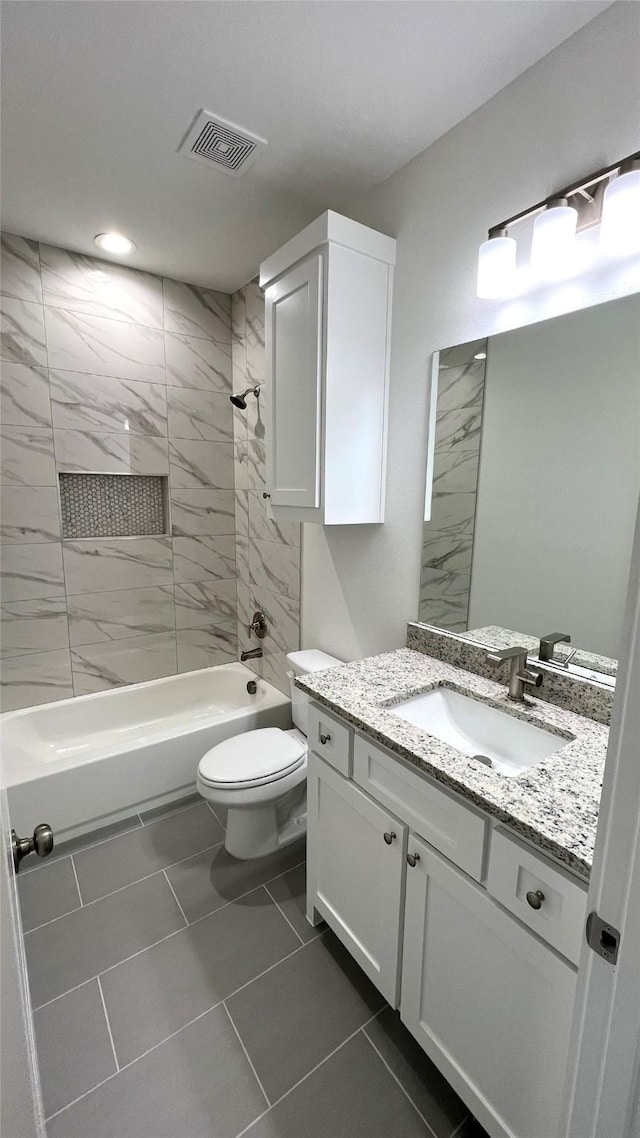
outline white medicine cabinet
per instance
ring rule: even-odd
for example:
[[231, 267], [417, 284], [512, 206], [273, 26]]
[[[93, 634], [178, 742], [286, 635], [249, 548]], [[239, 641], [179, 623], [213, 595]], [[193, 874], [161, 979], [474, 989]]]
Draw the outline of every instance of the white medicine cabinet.
[[395, 240], [329, 210], [262, 264], [259, 283], [265, 290], [266, 358], [270, 427], [267, 440], [267, 490], [274, 519], [331, 525], [379, 523], [384, 520], [385, 469], [391, 310]]

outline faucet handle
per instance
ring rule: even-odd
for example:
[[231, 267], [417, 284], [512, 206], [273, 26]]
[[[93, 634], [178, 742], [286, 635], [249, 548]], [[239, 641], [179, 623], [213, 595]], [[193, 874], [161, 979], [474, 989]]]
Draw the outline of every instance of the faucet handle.
[[263, 612], [257, 609], [254, 613], [253, 618], [248, 627], [249, 634], [254, 633], [260, 639], [264, 639], [267, 634], [267, 623]]
[[518, 657], [522, 658], [522, 667], [526, 666], [528, 652], [527, 648], [520, 646], [514, 646], [509, 648], [487, 651], [486, 658], [490, 663], [500, 664]]

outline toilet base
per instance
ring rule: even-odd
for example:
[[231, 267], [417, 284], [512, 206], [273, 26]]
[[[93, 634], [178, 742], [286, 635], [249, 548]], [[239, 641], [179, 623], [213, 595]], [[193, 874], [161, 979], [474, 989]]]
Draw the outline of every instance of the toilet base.
[[278, 824], [278, 804], [273, 804], [251, 809], [229, 807], [227, 815], [225, 845], [226, 851], [238, 860], [247, 860], [267, 856], [305, 836], [307, 819], [306, 810], [288, 819], [284, 826]]

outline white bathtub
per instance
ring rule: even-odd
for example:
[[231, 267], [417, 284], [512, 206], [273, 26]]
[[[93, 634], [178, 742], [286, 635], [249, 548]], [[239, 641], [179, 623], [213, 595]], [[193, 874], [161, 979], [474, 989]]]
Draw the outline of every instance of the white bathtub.
[[[220, 741], [247, 730], [268, 726], [291, 727], [291, 700], [238, 662], [0, 715], [2, 784], [7, 788], [12, 824], [19, 832], [30, 833], [38, 822], [47, 821], [60, 841], [178, 797], [195, 789], [197, 763], [205, 752]], [[255, 696], [246, 691], [249, 680], [258, 682]]]

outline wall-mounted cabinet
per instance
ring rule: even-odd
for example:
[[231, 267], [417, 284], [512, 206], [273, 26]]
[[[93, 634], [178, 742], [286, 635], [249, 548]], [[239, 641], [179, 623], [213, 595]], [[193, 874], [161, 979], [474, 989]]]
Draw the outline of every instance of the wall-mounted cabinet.
[[267, 490], [274, 519], [332, 525], [378, 523], [384, 520], [385, 471], [391, 307], [395, 240], [328, 210], [260, 266], [260, 285], [265, 288], [266, 355], [270, 429], [267, 441]]

